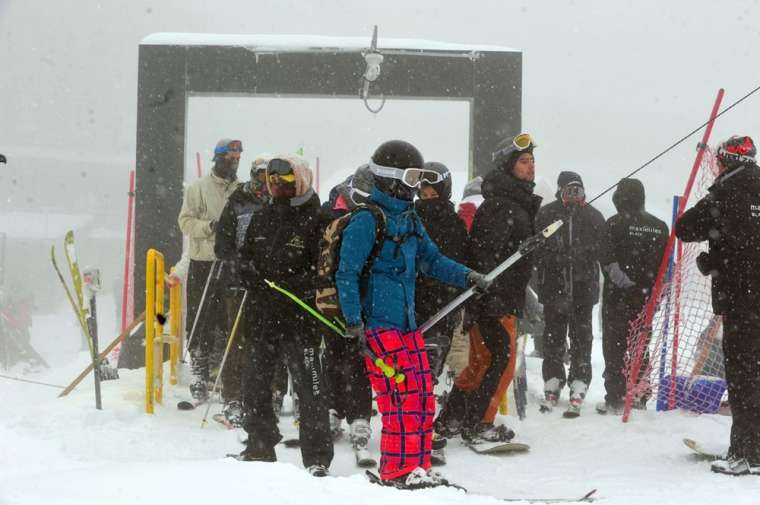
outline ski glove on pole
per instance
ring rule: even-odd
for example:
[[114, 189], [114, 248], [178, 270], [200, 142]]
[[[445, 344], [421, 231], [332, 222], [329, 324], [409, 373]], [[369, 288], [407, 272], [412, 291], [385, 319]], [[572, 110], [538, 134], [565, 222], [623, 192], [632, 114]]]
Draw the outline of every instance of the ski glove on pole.
[[493, 281], [488, 279], [486, 275], [472, 270], [467, 275], [467, 280], [470, 285], [475, 287], [477, 291], [481, 292], [485, 292], [489, 288]]
[[344, 334], [344, 338], [349, 339], [355, 343], [357, 348], [362, 354], [366, 354], [372, 356], [368, 348], [366, 338], [364, 325], [360, 323], [360, 324], [353, 326], [347, 327]]
[[614, 262], [607, 265], [603, 268], [607, 273], [612, 283], [619, 288], [628, 288], [632, 287], [636, 285], [620, 267], [618, 262]]

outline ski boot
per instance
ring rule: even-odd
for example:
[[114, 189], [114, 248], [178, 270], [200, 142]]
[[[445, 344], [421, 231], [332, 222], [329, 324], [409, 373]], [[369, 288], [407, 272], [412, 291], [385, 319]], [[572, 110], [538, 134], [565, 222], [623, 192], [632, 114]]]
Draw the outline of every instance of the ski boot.
[[544, 398], [540, 403], [539, 409], [541, 413], [549, 413], [557, 406], [562, 385], [562, 384], [558, 378], [551, 378], [545, 382], [544, 391]]
[[604, 401], [597, 403], [596, 407], [596, 411], [602, 415], [622, 415], [624, 410], [624, 406], [622, 400], [615, 401]]
[[742, 458], [728, 457], [730, 458], [716, 460], [711, 465], [711, 472], [735, 476], [752, 475], [760, 475], [760, 464], [751, 464], [746, 458]]
[[341, 426], [342, 420], [334, 409], [329, 409], [329, 420], [331, 436], [333, 441], [337, 441], [343, 435], [343, 430]]
[[447, 445], [447, 439], [442, 436], [434, 431], [432, 439], [431, 462], [433, 466], [442, 466], [446, 464], [445, 448]]
[[228, 424], [233, 427], [242, 427], [243, 415], [243, 411], [241, 401], [233, 400], [226, 403], [221, 411]]
[[587, 385], [581, 381], [575, 379], [570, 386], [570, 395], [568, 409], [564, 412], [563, 417], [568, 418], [577, 418], [580, 414], [581, 408], [587, 392]]
[[496, 426], [490, 423], [485, 423], [481, 422], [471, 429], [463, 430], [462, 437], [469, 445], [476, 445], [482, 443], [488, 443], [499, 442], [503, 443], [511, 441], [515, 435], [514, 431], [505, 425], [500, 425]]
[[366, 468], [377, 466], [377, 462], [372, 456], [368, 448], [369, 440], [371, 436], [371, 428], [368, 420], [362, 419], [355, 419], [349, 426], [349, 436], [355, 456], [357, 467]]
[[319, 464], [313, 464], [306, 468], [309, 474], [315, 477], [325, 477], [330, 475], [328, 468], [326, 466]]
[[251, 442], [250, 434], [246, 443], [246, 448], [242, 451], [238, 457], [238, 460], [252, 462], [276, 462], [277, 460], [275, 449], [272, 447], [264, 447], [259, 443]]
[[190, 383], [189, 388], [192, 399], [194, 404], [199, 404], [203, 403], [207, 401], [209, 396], [207, 382], [201, 377], [193, 376]]

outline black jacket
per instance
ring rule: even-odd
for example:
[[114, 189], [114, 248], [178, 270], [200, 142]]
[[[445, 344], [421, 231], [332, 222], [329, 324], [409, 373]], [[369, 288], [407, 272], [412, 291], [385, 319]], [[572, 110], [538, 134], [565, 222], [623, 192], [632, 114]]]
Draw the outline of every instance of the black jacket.
[[681, 216], [676, 225], [676, 236], [686, 242], [709, 241], [709, 267], [712, 277], [712, 301], [714, 314], [760, 313], [758, 296], [760, 292], [760, 169], [755, 165], [746, 165], [718, 177], [706, 196]]
[[[260, 284], [266, 279], [275, 282], [284, 288], [312, 303], [315, 293], [316, 268], [319, 252], [320, 231], [318, 218], [319, 198], [311, 189], [306, 195], [285, 201], [276, 200], [266, 207], [252, 220], [247, 232], [242, 253], [243, 261], [250, 261], [256, 272], [247, 274], [256, 277], [247, 280], [252, 285]], [[261, 292], [266, 295], [267, 307], [272, 307], [269, 300], [277, 306], [294, 304], [273, 290]]]
[[[482, 188], [484, 201], [477, 210], [472, 225], [468, 256], [469, 266], [482, 273], [487, 273], [497, 266], [518, 250], [521, 243], [535, 233], [534, 221], [542, 198], [533, 194], [534, 183], [519, 180], [510, 173], [506, 173], [499, 169], [495, 169], [484, 177]], [[520, 315], [525, 304], [525, 289], [530, 279], [533, 265], [532, 254], [521, 259], [495, 280], [489, 291], [477, 301], [479, 311], [491, 315]]]
[[[453, 203], [447, 200], [438, 198], [430, 200], [416, 200], [415, 209], [422, 223], [430, 237], [444, 255], [460, 263], [464, 262], [467, 249], [468, 235], [463, 221], [457, 214]], [[430, 277], [417, 274], [415, 304], [417, 316], [417, 321], [421, 323], [433, 315], [456, 296], [461, 290], [451, 286], [443, 284]]]
[[540, 208], [536, 220], [536, 228], [540, 230], [562, 218], [564, 226], [556, 233], [540, 248], [536, 252], [537, 292], [540, 303], [554, 305], [570, 302], [570, 294], [575, 302], [591, 306], [599, 301], [599, 263], [604, 242], [603, 235], [600, 231], [604, 229], [605, 219], [599, 211], [590, 205], [565, 205], [558, 199]]
[[253, 190], [251, 183], [248, 182], [239, 186], [230, 196], [219, 218], [216, 228], [215, 247], [214, 251], [217, 258], [223, 260], [234, 260], [239, 259], [239, 254], [243, 247], [247, 230], [253, 215], [261, 210], [268, 202], [268, 197]]
[[606, 302], [614, 302], [622, 297], [632, 304], [643, 304], [655, 283], [659, 268], [669, 237], [669, 230], [666, 223], [645, 211], [645, 191], [642, 183], [635, 179], [622, 179], [612, 197], [618, 213], [607, 220], [605, 238], [606, 242], [601, 263], [603, 268], [612, 263], [617, 262], [619, 266], [636, 285], [628, 288], [619, 288], [612, 283], [605, 271], [604, 297]]

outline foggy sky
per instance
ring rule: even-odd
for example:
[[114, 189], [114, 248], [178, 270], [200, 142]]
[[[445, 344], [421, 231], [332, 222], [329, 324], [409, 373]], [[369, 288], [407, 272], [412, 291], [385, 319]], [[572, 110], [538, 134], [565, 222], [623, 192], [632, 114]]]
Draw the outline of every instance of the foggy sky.
[[[139, 41], [149, 33], [170, 31], [220, 33], [295, 33], [369, 37], [374, 23], [386, 37], [429, 39], [450, 42], [500, 45], [523, 50], [523, 129], [532, 132], [538, 143], [537, 172], [554, 183], [559, 170], [578, 170], [584, 177], [590, 196], [620, 178], [705, 120], [719, 86], [727, 88], [726, 104], [759, 85], [760, 5], [757, 1], [577, 1], [573, 2], [517, 1], [446, 2], [436, 1], [248, 1], [206, 2], [198, 0], [104, 1], [0, 0], [0, 149], [12, 162], [0, 170], [22, 170], [24, 158], [32, 155], [109, 160], [108, 174], [113, 173], [114, 188], [92, 187], [93, 191], [123, 194], [126, 171], [134, 165], [137, 61]], [[670, 196], [680, 190], [693, 158], [695, 138], [641, 174], [658, 214], [668, 220]], [[718, 121], [713, 138], [718, 140], [736, 132], [760, 136], [760, 93]], [[14, 192], [4, 177], [0, 179], [2, 193]], [[610, 215], [609, 197], [600, 201], [600, 209]]]

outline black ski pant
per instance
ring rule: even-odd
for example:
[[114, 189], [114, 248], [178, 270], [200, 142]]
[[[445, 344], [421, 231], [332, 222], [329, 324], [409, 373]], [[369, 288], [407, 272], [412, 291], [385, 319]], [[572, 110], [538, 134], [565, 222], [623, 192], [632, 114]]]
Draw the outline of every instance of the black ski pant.
[[467, 428], [472, 428], [482, 421], [499, 387], [502, 377], [506, 374], [511, 352], [511, 337], [503, 320], [509, 318], [489, 315], [480, 315], [478, 319], [478, 325], [483, 342], [490, 353], [490, 363], [486, 370], [480, 383], [471, 392], [464, 391], [455, 385], [448, 397], [445, 407], [436, 421], [436, 425], [448, 426], [452, 427], [458, 425]]
[[[209, 381], [210, 367], [220, 365], [211, 362], [217, 335], [224, 339], [219, 347], [225, 347], [242, 299], [242, 292], [230, 288], [235, 285], [231, 270], [222, 262], [198, 261], [190, 260], [186, 290], [188, 307], [187, 306], [186, 330], [189, 338], [199, 307], [201, 311], [193, 337], [188, 349], [191, 355], [193, 373]], [[240, 400], [242, 350], [244, 343], [243, 332], [239, 330], [229, 354], [221, 378], [223, 394], [226, 401]], [[200, 305], [204, 289], [210, 273], [211, 275], [205, 299], [201, 308]]]
[[257, 444], [257, 449], [264, 451], [272, 449], [282, 438], [277, 425], [278, 420], [274, 413], [271, 390], [272, 382], [284, 356], [293, 381], [293, 385], [299, 400], [300, 413], [299, 432], [302, 461], [305, 467], [317, 464], [329, 467], [333, 457], [333, 448], [319, 354], [320, 339], [312, 320], [296, 307], [281, 307], [270, 304], [263, 311], [264, 303], [254, 303], [251, 309], [252, 327], [248, 333], [247, 348], [243, 380], [243, 399], [245, 412], [244, 427], [248, 435], [248, 443]]
[[[626, 393], [626, 379], [624, 371], [630, 327], [631, 323], [636, 320], [643, 307], [643, 301], [638, 297], [634, 300], [619, 296], [615, 297], [609, 296], [605, 293], [602, 310], [603, 339], [603, 352], [605, 367], [603, 375], [606, 393], [605, 400], [609, 403], [622, 403]], [[645, 370], [648, 366], [648, 355], [645, 355], [642, 362], [641, 370]]]
[[[542, 371], [544, 382], [554, 378], [559, 379], [559, 388], [562, 389], [566, 383], [572, 384], [576, 380], [580, 381], [589, 387], [592, 376], [591, 355], [593, 338], [592, 327], [592, 319], [593, 305], [582, 303], [573, 303], [572, 314], [559, 310], [555, 305], [546, 303], [544, 307], [545, 325], [543, 340], [543, 356]], [[564, 356], [566, 348], [566, 341], [569, 337], [570, 343], [570, 363], [569, 376], [565, 375]]]
[[724, 315], [724, 327], [723, 346], [728, 394], [733, 420], [731, 429], [729, 455], [738, 458], [746, 458], [751, 464], [760, 465], [760, 315], [749, 313]]
[[345, 418], [349, 424], [358, 419], [370, 420], [372, 407], [372, 392], [365, 365], [364, 358], [354, 339], [346, 339], [332, 332], [323, 333], [325, 341], [325, 381], [329, 399], [328, 406], [336, 411], [337, 415], [341, 419]]

